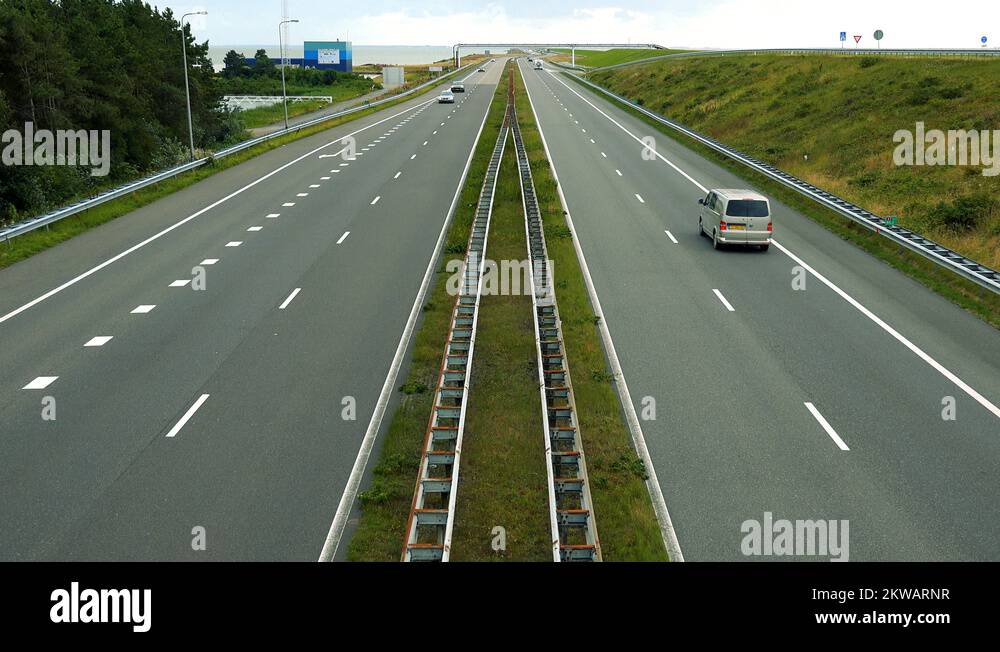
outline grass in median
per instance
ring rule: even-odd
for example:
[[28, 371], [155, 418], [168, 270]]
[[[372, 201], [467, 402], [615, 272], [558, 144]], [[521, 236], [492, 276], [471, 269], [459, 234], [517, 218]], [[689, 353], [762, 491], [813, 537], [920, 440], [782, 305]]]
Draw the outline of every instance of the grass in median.
[[[551, 561], [551, 551], [542, 404], [540, 397], [531, 298], [516, 267], [521, 292], [513, 296], [513, 283], [507, 296], [486, 295], [481, 298], [478, 327], [458, 489], [452, 550], [455, 561]], [[486, 256], [488, 261], [524, 261], [527, 255], [523, 208], [515, 149], [509, 138], [502, 162], [494, 202]], [[506, 549], [499, 552], [492, 551], [492, 530], [499, 525], [505, 529]]]
[[515, 79], [517, 113], [530, 162], [545, 231], [548, 252], [553, 264], [556, 294], [591, 485], [596, 523], [605, 561], [660, 561], [668, 559], [657, 520], [646, 485], [647, 475], [643, 464], [634, 450], [599, 335], [597, 324], [555, 183], [521, 78], [518, 74]]
[[505, 101], [504, 87], [500, 84], [495, 95], [447, 236], [444, 253], [436, 269], [436, 275], [424, 307], [422, 319], [415, 334], [408, 376], [400, 386], [401, 402], [393, 416], [382, 444], [378, 463], [374, 466], [371, 485], [359, 495], [361, 511], [358, 525], [350, 541], [347, 556], [351, 561], [399, 561], [426, 429], [431, 412], [434, 385], [437, 381], [454, 302], [446, 289], [448, 260], [463, 258], [479, 194], [492, 150], [496, 142], [503, 117]]
[[[761, 191], [815, 221], [834, 233], [859, 247], [995, 327], [1000, 328], [1000, 296], [867, 229], [761, 174], [754, 171], [692, 139], [669, 128], [628, 106], [609, 98], [612, 103], [616, 104], [670, 139], [694, 151], [747, 181]], [[572, 80], [576, 81], [572, 75], [567, 75]]]
[[411, 99], [416, 96], [408, 96], [378, 106], [324, 122], [266, 142], [150, 186], [51, 224], [48, 228], [39, 229], [5, 242], [0, 242], [0, 270], [8, 266], [73, 237], [92, 228], [138, 209], [226, 169], [233, 167], [247, 160], [292, 142], [364, 117]]
[[[240, 111], [240, 117], [245, 129], [252, 129], [276, 124], [284, 121], [284, 105], [280, 103]], [[288, 107], [288, 117], [291, 118], [320, 110], [330, 104], [324, 100], [304, 100], [289, 102]]]

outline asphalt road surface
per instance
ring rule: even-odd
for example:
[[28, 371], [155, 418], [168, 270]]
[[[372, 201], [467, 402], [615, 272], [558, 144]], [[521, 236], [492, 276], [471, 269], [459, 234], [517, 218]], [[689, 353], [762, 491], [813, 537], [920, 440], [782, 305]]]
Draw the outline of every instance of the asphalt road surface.
[[[501, 61], [466, 79], [467, 92], [455, 105], [437, 104], [435, 92], [254, 158], [0, 272], [0, 437], [4, 443], [0, 464], [0, 558], [8, 560], [315, 560], [319, 555], [370, 418], [498, 80]], [[356, 138], [356, 156], [341, 154], [348, 134]], [[355, 421], [343, 418], [353, 399]]]
[[[850, 560], [1000, 560], [1000, 509], [996, 490], [1000, 464], [1000, 333], [786, 206], [772, 201], [776, 242], [768, 252], [713, 249], [709, 240], [697, 235], [698, 199], [710, 188], [746, 188], [748, 183], [675, 143], [557, 71], [534, 71], [521, 61], [521, 69], [556, 169], [638, 414], [655, 399], [656, 419], [640, 422], [686, 560], [741, 560], [744, 521], [764, 522], [766, 511], [775, 519], [849, 521]], [[956, 420], [943, 420], [946, 396], [955, 400]], [[791, 281], [804, 270], [807, 289], [795, 290]], [[650, 155], [641, 138], [654, 135], [657, 155]]]

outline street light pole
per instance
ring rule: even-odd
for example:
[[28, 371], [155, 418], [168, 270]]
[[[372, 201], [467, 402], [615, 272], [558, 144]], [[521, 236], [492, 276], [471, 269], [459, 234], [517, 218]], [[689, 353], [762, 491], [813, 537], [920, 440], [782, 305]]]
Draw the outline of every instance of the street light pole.
[[188, 75], [188, 68], [186, 56], [186, 38], [184, 30], [184, 21], [188, 16], [197, 15], [207, 15], [207, 11], [200, 11], [183, 14], [180, 21], [180, 28], [182, 39], [182, 47], [184, 70], [185, 88], [187, 104], [187, 115], [189, 131], [190, 157], [192, 161], [195, 159], [195, 154], [193, 136], [193, 127]]
[[282, 90], [284, 110], [284, 117], [285, 131], [289, 128], [288, 122], [287, 101], [284, 66], [284, 50], [282, 34], [282, 26], [287, 23], [299, 23], [297, 19], [282, 20], [278, 25], [281, 66]]

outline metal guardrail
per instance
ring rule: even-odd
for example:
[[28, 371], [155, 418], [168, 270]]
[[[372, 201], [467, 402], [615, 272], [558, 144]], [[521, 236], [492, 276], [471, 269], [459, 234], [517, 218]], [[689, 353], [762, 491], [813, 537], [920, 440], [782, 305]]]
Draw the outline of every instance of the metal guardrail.
[[303, 101], [324, 101], [329, 104], [333, 101], [333, 96], [319, 96], [297, 95], [284, 96], [262, 95], [225, 95], [222, 99], [228, 108], [236, 108], [245, 109], [271, 105], [281, 103], [284, 99], [290, 102]]
[[455, 303], [425, 439], [412, 505], [406, 528], [406, 540], [402, 553], [402, 561], [449, 561], [450, 556], [461, 454], [467, 407], [488, 235], [498, 174], [509, 130], [511, 106], [508, 102], [508, 107], [490, 158], [476, 209], [465, 256], [463, 278]]
[[601, 552], [574, 396], [540, 212], [529, 162], [515, 112], [513, 108], [512, 132], [516, 151], [522, 194], [528, 252], [532, 266], [531, 285], [539, 384], [543, 409], [543, 427], [547, 472], [553, 561], [602, 561]]
[[[575, 68], [592, 72], [607, 70], [664, 60], [700, 57], [779, 54], [790, 55], [818, 54], [852, 56], [936, 57], [1000, 57], [1000, 49], [866, 49], [847, 48], [775, 48], [769, 49], [703, 50], [659, 55], [600, 67], [588, 68], [577, 66]], [[552, 62], [561, 67], [573, 68], [564, 64]]]
[[995, 293], [1000, 294], [1000, 273], [947, 248], [914, 232], [899, 226], [858, 206], [779, 169], [645, 108], [605, 88], [577, 75], [566, 75], [571, 78], [622, 103], [654, 120], [679, 132], [795, 191], [855, 222]]
[[204, 157], [148, 176], [101, 193], [91, 198], [79, 201], [43, 215], [27, 219], [8, 227], [0, 229], [0, 240], [9, 242], [10, 239], [49, 225], [65, 218], [181, 174], [197, 168], [210, 162], [242, 151], [276, 138], [331, 120], [397, 100], [441, 83], [445, 79], [470, 68], [476, 64], [469, 64], [400, 93], [373, 102], [369, 102], [335, 113], [297, 124], [269, 134], [247, 140]]

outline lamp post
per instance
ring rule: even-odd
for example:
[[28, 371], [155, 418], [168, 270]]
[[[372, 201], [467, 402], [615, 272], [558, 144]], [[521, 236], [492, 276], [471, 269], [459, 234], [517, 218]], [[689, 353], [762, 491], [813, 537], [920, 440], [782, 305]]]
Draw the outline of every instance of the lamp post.
[[184, 30], [184, 21], [188, 16], [197, 15], [207, 15], [208, 11], [199, 11], [183, 14], [180, 21], [180, 29], [182, 37], [182, 48], [184, 68], [185, 89], [187, 104], [187, 114], [189, 130], [190, 157], [193, 162], [195, 158], [194, 144], [193, 137], [193, 128], [191, 107], [188, 74], [188, 69], [186, 57], [186, 38]]
[[286, 131], [289, 128], [288, 121], [286, 88], [285, 84], [284, 61], [284, 54], [282, 32], [282, 26], [287, 23], [299, 23], [298, 19], [291, 19], [281, 21], [278, 26], [280, 55], [281, 61], [281, 68], [282, 88], [284, 111], [284, 122]]

